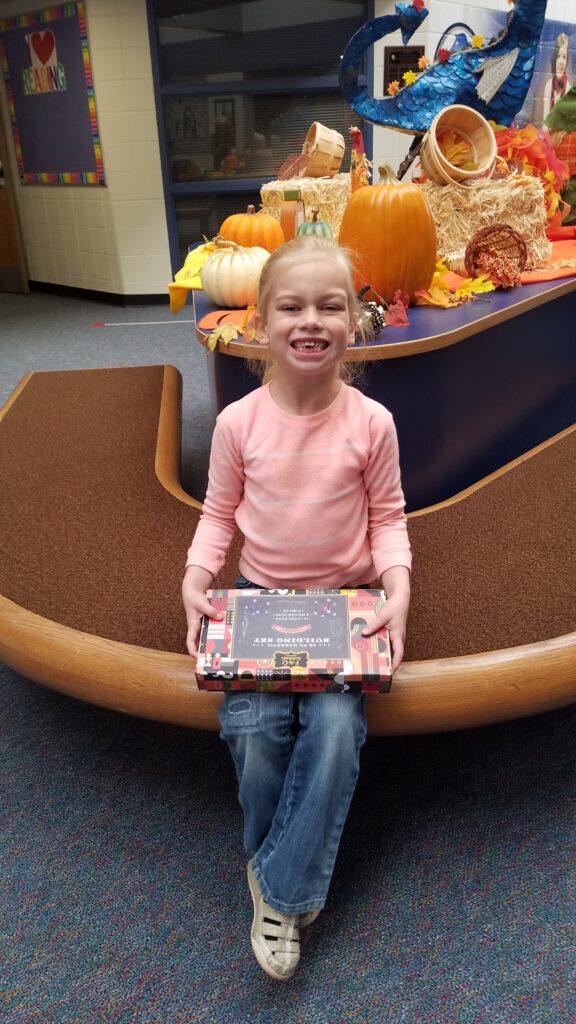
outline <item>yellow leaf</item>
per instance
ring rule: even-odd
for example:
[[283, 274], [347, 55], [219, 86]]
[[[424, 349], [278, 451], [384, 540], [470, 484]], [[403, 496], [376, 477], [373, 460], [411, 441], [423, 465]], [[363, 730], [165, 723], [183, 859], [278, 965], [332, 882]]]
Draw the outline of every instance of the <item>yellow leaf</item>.
[[214, 351], [219, 341], [221, 341], [226, 345], [235, 340], [241, 335], [242, 331], [237, 325], [227, 324], [228, 325], [218, 326], [212, 331], [207, 340], [207, 347], [208, 351]]
[[[457, 135], [454, 130], [450, 129], [438, 136], [438, 144], [443, 154], [449, 162], [455, 166], [462, 166], [467, 163], [471, 164], [472, 149], [470, 144]], [[470, 169], [475, 169], [473, 164]]]
[[432, 284], [428, 290], [420, 290], [415, 293], [416, 305], [427, 305], [438, 306], [444, 308], [450, 308], [461, 303], [457, 300], [447, 291]]
[[490, 278], [488, 274], [482, 274], [475, 278], [467, 278], [455, 293], [458, 298], [468, 298], [472, 299], [477, 294], [489, 292], [495, 290], [495, 284]]
[[241, 332], [240, 328], [232, 324], [228, 324], [221, 328], [220, 338], [224, 344], [228, 345], [231, 341], [235, 340], [240, 336]]
[[416, 74], [411, 70], [406, 71], [402, 76], [405, 85], [408, 86], [416, 82], [417, 78]]
[[246, 313], [243, 321], [241, 327], [242, 332], [244, 332], [248, 325], [256, 309], [256, 305], [254, 303], [247, 306]]

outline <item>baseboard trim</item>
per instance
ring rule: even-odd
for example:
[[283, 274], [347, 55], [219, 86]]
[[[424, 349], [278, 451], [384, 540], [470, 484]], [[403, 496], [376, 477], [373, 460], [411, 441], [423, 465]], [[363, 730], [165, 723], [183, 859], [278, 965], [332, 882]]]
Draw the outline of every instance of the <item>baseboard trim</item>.
[[127, 306], [168, 305], [169, 301], [168, 290], [163, 294], [139, 294], [135, 295], [115, 293], [84, 288], [80, 288], [48, 282], [29, 280], [30, 291], [38, 291], [70, 297], [90, 299], [120, 306]]

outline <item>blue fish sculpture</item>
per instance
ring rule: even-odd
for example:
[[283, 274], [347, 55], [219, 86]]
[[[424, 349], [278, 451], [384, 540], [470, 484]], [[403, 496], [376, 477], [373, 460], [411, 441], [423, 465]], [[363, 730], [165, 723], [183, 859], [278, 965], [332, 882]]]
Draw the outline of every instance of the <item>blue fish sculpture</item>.
[[438, 61], [417, 76], [415, 83], [403, 87], [393, 97], [371, 98], [358, 80], [364, 54], [376, 41], [399, 29], [405, 46], [429, 12], [407, 3], [395, 4], [395, 13], [370, 20], [349, 40], [341, 60], [340, 85], [347, 103], [363, 119], [374, 124], [414, 134], [427, 132], [435, 116], [448, 105], [461, 104], [474, 108], [486, 118], [508, 126], [522, 106], [533, 74], [538, 43], [544, 22], [547, 0], [516, 0], [505, 29], [491, 42], [479, 48], [470, 47], [453, 53], [444, 61]]

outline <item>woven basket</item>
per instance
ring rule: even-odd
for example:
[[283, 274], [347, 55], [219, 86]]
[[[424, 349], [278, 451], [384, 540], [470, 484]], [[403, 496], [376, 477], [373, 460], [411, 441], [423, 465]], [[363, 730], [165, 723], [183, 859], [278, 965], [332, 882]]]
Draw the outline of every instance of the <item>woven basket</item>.
[[[422, 142], [420, 157], [422, 168], [429, 179], [439, 184], [476, 184], [480, 178], [489, 178], [492, 173], [497, 153], [497, 146], [494, 131], [488, 122], [482, 115], [471, 108], [463, 105], [452, 105], [444, 109], [436, 116]], [[451, 130], [456, 138], [469, 146], [472, 161], [476, 166], [472, 169], [465, 169], [450, 162], [443, 153], [440, 143], [443, 134]]]
[[449, 269], [457, 273], [465, 273], [469, 278], [477, 275], [480, 256], [484, 253], [504, 257], [514, 262], [520, 274], [527, 264], [527, 247], [523, 238], [516, 230], [505, 224], [493, 224], [478, 231], [472, 238], [467, 246], [447, 253], [445, 257], [446, 263]]
[[313, 122], [308, 131], [303, 148], [303, 155], [308, 155], [308, 162], [302, 173], [308, 177], [333, 176], [339, 172], [345, 149], [345, 142], [343, 136], [335, 130], [330, 129], [318, 122]]

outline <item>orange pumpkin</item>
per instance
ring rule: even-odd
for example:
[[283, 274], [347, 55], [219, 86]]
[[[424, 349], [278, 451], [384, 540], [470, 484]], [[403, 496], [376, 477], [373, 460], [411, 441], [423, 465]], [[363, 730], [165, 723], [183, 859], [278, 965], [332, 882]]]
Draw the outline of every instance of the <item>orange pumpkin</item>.
[[397, 182], [362, 187], [352, 194], [345, 209], [339, 233], [339, 243], [350, 249], [355, 256], [355, 284], [358, 291], [368, 283], [389, 304], [398, 290], [412, 297], [415, 291], [429, 287], [436, 267], [436, 230], [432, 214], [422, 191], [418, 185], [410, 183], [403, 184]]
[[249, 205], [246, 213], [233, 214], [224, 221], [219, 230], [219, 237], [245, 247], [261, 247], [271, 253], [283, 244], [285, 240], [284, 233], [278, 221], [272, 215], [260, 212], [256, 215], [254, 205]]

